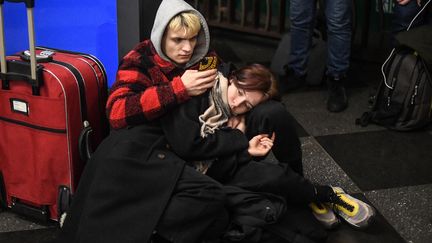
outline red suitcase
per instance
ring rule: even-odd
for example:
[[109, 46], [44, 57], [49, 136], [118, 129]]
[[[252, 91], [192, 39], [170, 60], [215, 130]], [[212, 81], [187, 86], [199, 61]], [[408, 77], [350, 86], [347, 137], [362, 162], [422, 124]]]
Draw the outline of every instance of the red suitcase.
[[[33, 15], [34, 0], [22, 0], [26, 3], [29, 27], [30, 50], [16, 55], [5, 57], [3, 30], [3, 10], [1, 9], [1, 44], [0, 130], [0, 201], [13, 211], [43, 220], [57, 220], [68, 207], [86, 161], [90, 153], [108, 133], [108, 123], [105, 116], [105, 103], [107, 96], [107, 81], [103, 66], [94, 56], [40, 47], [34, 48]], [[4, 0], [0, 0], [0, 5], [3, 9]], [[15, 2], [20, 0], [9, 0]]]

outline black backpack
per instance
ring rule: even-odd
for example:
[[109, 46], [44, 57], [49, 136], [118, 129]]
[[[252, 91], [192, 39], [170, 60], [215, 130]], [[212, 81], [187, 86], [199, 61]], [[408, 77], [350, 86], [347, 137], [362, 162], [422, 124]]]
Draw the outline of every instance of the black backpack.
[[393, 130], [406, 131], [422, 128], [431, 123], [432, 119], [432, 82], [428, 67], [423, 58], [415, 51], [405, 46], [399, 46], [393, 51], [388, 59], [382, 67], [383, 79], [378, 88], [375, 96], [372, 97], [373, 103], [370, 111], [364, 113], [361, 118], [357, 119], [356, 123], [362, 126], [366, 126], [370, 123], [381, 125]]
[[[301, 234], [305, 232], [295, 232], [290, 224], [285, 222], [285, 217], [293, 217], [287, 213], [287, 205], [284, 198], [270, 193], [258, 192], [249, 191], [236, 186], [223, 186], [227, 196], [227, 206], [230, 211], [230, 223], [225, 233], [222, 238], [222, 243], [311, 243], [316, 242], [308, 238], [311, 236]], [[313, 225], [302, 225], [306, 232], [314, 233], [321, 229], [315, 229]], [[307, 209], [309, 214], [309, 208], [299, 208], [299, 210]]]

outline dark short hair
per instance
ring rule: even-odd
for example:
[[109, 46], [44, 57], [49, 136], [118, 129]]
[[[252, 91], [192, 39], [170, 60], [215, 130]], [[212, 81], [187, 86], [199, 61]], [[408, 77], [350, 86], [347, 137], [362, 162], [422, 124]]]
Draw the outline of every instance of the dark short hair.
[[271, 71], [266, 67], [260, 64], [252, 64], [245, 66], [232, 72], [229, 78], [237, 87], [245, 90], [254, 91], [260, 91], [266, 94], [268, 98], [272, 98], [278, 95], [275, 78]]

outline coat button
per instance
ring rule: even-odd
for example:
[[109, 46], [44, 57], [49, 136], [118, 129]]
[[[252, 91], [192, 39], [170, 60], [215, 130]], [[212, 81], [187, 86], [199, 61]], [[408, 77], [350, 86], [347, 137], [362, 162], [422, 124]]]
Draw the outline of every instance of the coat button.
[[165, 155], [160, 153], [159, 155], [158, 153], [157, 157], [160, 159], [164, 159], [165, 157]]
[[168, 144], [166, 144], [166, 148], [169, 149], [170, 149], [170, 145]]

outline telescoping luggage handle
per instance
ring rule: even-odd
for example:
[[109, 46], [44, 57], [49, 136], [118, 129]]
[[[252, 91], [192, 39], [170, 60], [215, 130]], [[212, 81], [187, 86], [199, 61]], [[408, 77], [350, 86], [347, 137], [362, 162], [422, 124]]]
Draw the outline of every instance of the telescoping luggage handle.
[[18, 79], [25, 80], [31, 84], [33, 91], [33, 95], [39, 95], [39, 88], [42, 84], [42, 79], [41, 73], [42, 69], [37, 67], [35, 48], [34, 19], [33, 13], [34, 5], [34, 0], [5, 0], [8, 2], [21, 3], [19, 2], [25, 3], [27, 11], [27, 20], [29, 40], [30, 60], [30, 68], [28, 67], [28, 63], [15, 61], [11, 62], [6, 60], [5, 46], [4, 29], [4, 17], [3, 10], [4, 0], [0, 0], [0, 56], [1, 54], [0, 60], [1, 64], [0, 66], [1, 70], [2, 88], [7, 90], [9, 87], [9, 80]]

